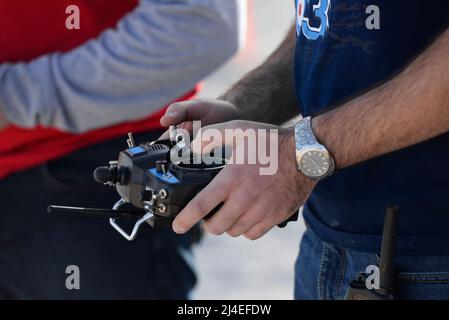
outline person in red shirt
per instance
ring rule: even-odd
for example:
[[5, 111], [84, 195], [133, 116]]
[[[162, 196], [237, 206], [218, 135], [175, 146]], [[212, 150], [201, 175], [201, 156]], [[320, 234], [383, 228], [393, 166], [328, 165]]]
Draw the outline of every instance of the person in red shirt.
[[[104, 220], [50, 217], [45, 212], [47, 205], [57, 202], [83, 206], [109, 207], [117, 200], [115, 192], [96, 184], [90, 175], [96, 166], [116, 157], [125, 146], [123, 137], [130, 131], [134, 132], [136, 142], [155, 140], [161, 133], [159, 119], [170, 102], [191, 98], [196, 93], [195, 84], [229, 58], [238, 49], [238, 1], [186, 0], [166, 3], [153, 0], [30, 0], [25, 3], [0, 0], [0, 30], [8, 30], [0, 36], [0, 179], [0, 195], [2, 202], [0, 224], [0, 298], [15, 299], [178, 298], [187, 298], [195, 283], [195, 274], [190, 261], [190, 250], [194, 235], [176, 236], [169, 230], [153, 230], [146, 227], [135, 242], [129, 243], [109, 228]], [[67, 28], [67, 18], [79, 19], [79, 28]], [[73, 269], [77, 274], [79, 285], [70, 284]]]

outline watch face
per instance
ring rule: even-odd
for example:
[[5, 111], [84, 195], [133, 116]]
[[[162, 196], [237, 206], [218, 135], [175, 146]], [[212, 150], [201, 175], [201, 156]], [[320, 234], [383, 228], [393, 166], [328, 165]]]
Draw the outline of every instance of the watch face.
[[308, 151], [304, 153], [300, 161], [301, 166], [301, 170], [306, 176], [310, 177], [314, 177], [318, 178], [326, 175], [329, 171], [331, 166], [331, 162], [328, 153], [322, 151], [316, 150]]

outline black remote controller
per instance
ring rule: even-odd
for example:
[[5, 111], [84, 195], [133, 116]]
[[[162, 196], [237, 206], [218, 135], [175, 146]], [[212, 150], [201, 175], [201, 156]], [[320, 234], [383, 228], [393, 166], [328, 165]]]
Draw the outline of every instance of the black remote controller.
[[[185, 152], [184, 148], [188, 148], [171, 133], [171, 139], [147, 143], [136, 146], [130, 133], [129, 135], [128, 148], [120, 152], [117, 162], [112, 160], [109, 165], [96, 168], [94, 172], [94, 179], [98, 182], [115, 188], [120, 197], [119, 201], [115, 204], [112, 210], [102, 209], [77, 208], [61, 206], [48, 206], [48, 212], [55, 214], [74, 214], [98, 216], [108, 216], [112, 226], [126, 238], [130, 241], [134, 239], [141, 224], [145, 222], [153, 227], [159, 227], [170, 226], [176, 216], [198, 192], [202, 190], [220, 171], [227, 164], [224, 155], [203, 157], [196, 159], [192, 152]], [[127, 233], [116, 223], [117, 218], [139, 218], [131, 233]], [[173, 153], [181, 154], [183, 150], [187, 157], [178, 157], [179, 161], [173, 162]], [[290, 221], [297, 220], [298, 213], [279, 226], [283, 227]], [[133, 205], [133, 210], [123, 210], [123, 206], [127, 204]], [[216, 212], [222, 204], [220, 204], [208, 215], [206, 219]]]

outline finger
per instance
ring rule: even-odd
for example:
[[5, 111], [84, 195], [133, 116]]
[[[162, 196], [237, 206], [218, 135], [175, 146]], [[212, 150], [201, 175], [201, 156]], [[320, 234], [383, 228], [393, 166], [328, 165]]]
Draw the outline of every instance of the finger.
[[207, 232], [217, 235], [221, 235], [234, 225], [234, 224], [246, 211], [251, 204], [247, 199], [251, 199], [251, 195], [244, 192], [234, 191], [227, 199], [223, 206], [210, 218], [205, 222], [204, 226]]
[[167, 127], [171, 125], [176, 125], [183, 122], [187, 121], [200, 120], [208, 112], [208, 108], [204, 108], [204, 103], [197, 100], [190, 100], [188, 101], [178, 102], [170, 105], [167, 109], [164, 115], [161, 119], [160, 122], [162, 126]]
[[196, 224], [200, 221], [219, 204], [225, 201], [229, 192], [229, 184], [224, 176], [219, 174], [216, 178], [191, 200], [183, 210], [178, 214], [173, 223], [173, 230], [177, 233], [183, 234], [192, 228]]
[[256, 240], [260, 238], [270, 231], [270, 230], [276, 226], [276, 221], [275, 223], [273, 219], [264, 219], [258, 223], [249, 230], [244, 233], [244, 235], [247, 239], [252, 240]]
[[296, 210], [292, 210], [290, 214], [279, 214], [279, 211], [275, 210], [271, 210], [271, 212], [264, 215], [263, 219], [258, 222], [258, 223], [254, 225], [248, 230], [243, 233], [245, 237], [251, 240], [256, 240], [258, 239], [270, 231], [274, 227], [285, 221], [292, 215], [293, 215]]
[[[176, 127], [179, 129], [183, 129], [187, 131], [191, 134], [192, 134], [193, 127], [191, 122], [183, 122]], [[156, 140], [167, 140], [170, 138], [170, 134], [169, 130], [167, 130]]]
[[234, 237], [238, 237], [242, 235], [260, 222], [265, 216], [266, 210], [262, 209], [258, 206], [251, 209], [245, 214], [240, 216], [238, 220], [229, 228], [227, 232], [230, 236]]

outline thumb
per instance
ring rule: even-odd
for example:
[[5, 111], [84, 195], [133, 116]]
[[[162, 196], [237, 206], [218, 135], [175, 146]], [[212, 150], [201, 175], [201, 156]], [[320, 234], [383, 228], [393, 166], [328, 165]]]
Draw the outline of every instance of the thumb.
[[165, 115], [161, 118], [160, 122], [162, 126], [167, 127], [171, 125], [176, 125], [188, 121], [200, 120], [208, 113], [209, 109], [202, 100], [190, 100], [188, 101], [178, 102], [170, 105], [167, 109]]
[[162, 126], [167, 127], [171, 126], [172, 125], [176, 125], [181, 123], [184, 122], [187, 117], [187, 112], [184, 106], [180, 103], [176, 103], [171, 105], [167, 108], [167, 109], [164, 115], [161, 117], [160, 122]]

